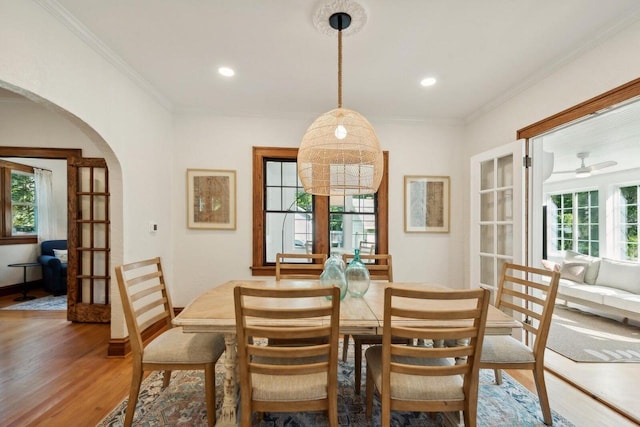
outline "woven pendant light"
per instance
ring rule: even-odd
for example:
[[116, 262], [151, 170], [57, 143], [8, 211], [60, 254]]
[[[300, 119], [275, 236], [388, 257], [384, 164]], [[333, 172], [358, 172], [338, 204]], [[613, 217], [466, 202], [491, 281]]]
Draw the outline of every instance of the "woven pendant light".
[[340, 12], [332, 15], [329, 19], [330, 26], [338, 31], [338, 108], [323, 114], [310, 125], [302, 139], [297, 158], [298, 172], [302, 185], [307, 193], [324, 196], [340, 196], [377, 193], [383, 174], [383, 157], [379, 142], [372, 126], [362, 115], [355, 111], [342, 108], [342, 30], [349, 26], [351, 18], [348, 14]]

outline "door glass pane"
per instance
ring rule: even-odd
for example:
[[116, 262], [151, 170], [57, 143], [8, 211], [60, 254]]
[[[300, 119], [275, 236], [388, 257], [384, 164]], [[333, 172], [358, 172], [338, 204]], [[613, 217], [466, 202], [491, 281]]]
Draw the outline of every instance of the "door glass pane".
[[486, 193], [481, 195], [481, 221], [494, 221], [494, 193]]
[[513, 186], [513, 155], [509, 155], [497, 159], [497, 187], [508, 187]]
[[513, 255], [513, 249], [512, 245], [513, 237], [513, 226], [510, 224], [503, 224], [501, 225], [497, 225], [497, 254], [511, 256]]
[[481, 225], [480, 227], [481, 229], [480, 246], [480, 251], [484, 253], [494, 253], [494, 225]]
[[481, 162], [481, 178], [480, 176], [481, 184], [480, 189], [485, 190], [494, 188], [494, 160], [489, 160], [487, 161]]
[[480, 258], [481, 262], [480, 263], [480, 279], [482, 284], [494, 287], [496, 286], [494, 271], [494, 257], [482, 256]]
[[497, 266], [496, 266], [498, 274], [501, 274], [503, 267], [504, 263], [514, 261], [511, 259], [497, 259]]
[[505, 190], [497, 191], [497, 221], [513, 221], [513, 191], [514, 190], [510, 189]]

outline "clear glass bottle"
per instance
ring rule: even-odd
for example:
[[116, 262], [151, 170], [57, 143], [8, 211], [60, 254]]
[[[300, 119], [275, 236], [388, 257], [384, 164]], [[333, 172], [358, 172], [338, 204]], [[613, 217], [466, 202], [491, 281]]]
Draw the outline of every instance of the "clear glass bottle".
[[[341, 269], [339, 264], [334, 262], [330, 263], [327, 260], [324, 271], [320, 274], [320, 282], [322, 286], [338, 286], [340, 289], [340, 300], [344, 299], [347, 293], [347, 282], [344, 273]], [[344, 265], [344, 262], [341, 263]]]
[[354, 257], [345, 270], [345, 275], [348, 287], [349, 294], [353, 297], [362, 297], [368, 290], [370, 283], [370, 274], [365, 264], [361, 261], [359, 249], [354, 249]]
[[346, 267], [345, 263], [343, 260], [341, 255], [336, 252], [332, 252], [330, 257], [325, 261], [324, 267], [325, 269], [330, 265], [336, 265], [343, 273]]

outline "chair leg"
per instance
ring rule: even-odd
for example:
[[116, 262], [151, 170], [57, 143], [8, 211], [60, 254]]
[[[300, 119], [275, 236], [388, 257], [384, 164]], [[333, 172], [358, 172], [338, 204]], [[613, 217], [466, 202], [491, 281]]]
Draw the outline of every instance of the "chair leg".
[[354, 350], [355, 354], [354, 361], [355, 385], [354, 389], [355, 393], [359, 395], [361, 391], [361, 379], [362, 371], [361, 373], [362, 363], [362, 344], [354, 339]]
[[215, 388], [215, 363], [205, 365], [204, 369], [205, 383], [205, 397], [207, 412], [208, 427], [214, 427], [216, 419], [216, 412], [215, 397], [216, 393]]
[[501, 385], [502, 383], [502, 371], [499, 369], [494, 369], [494, 373], [495, 379], [497, 385]]
[[349, 340], [350, 335], [348, 334], [344, 334], [343, 341], [342, 357], [342, 361], [345, 362], [347, 361], [348, 350]]
[[533, 371], [538, 397], [540, 404], [544, 422], [546, 425], [551, 426], [553, 421], [548, 397], [546, 387], [544, 376], [544, 366], [540, 363]]
[[[251, 403], [252, 395], [251, 390], [248, 390], [248, 387], [244, 387], [240, 386], [240, 405], [239, 403], [240, 410], [240, 423], [241, 427], [252, 427], [252, 401]], [[242, 384], [243, 379], [242, 374], [251, 375], [245, 372], [240, 372], [240, 383]], [[262, 416], [262, 414], [259, 415]]]
[[165, 370], [163, 374], [163, 385], [162, 387], [163, 389], [169, 386], [171, 378], [172, 371], [170, 370]]
[[476, 408], [467, 401], [465, 410], [462, 411], [463, 418], [465, 427], [476, 427], [477, 423], [477, 411], [476, 413], [477, 401], [476, 404]]
[[366, 389], [365, 393], [366, 393], [365, 399], [366, 405], [366, 411], [365, 413], [367, 418], [370, 419], [372, 415], [373, 399], [373, 390], [374, 386], [373, 377], [369, 370], [367, 366], [366, 377]]
[[381, 403], [381, 427], [390, 427], [391, 404], [390, 399], [390, 394], [388, 391], [384, 397], [383, 393], [380, 389], [379, 392]]
[[328, 409], [329, 427], [339, 427], [338, 418], [338, 409], [337, 396], [337, 392], [330, 397], [329, 398], [329, 405]]
[[143, 373], [142, 367], [134, 363], [133, 370], [132, 380], [130, 389], [130, 393], [125, 416], [124, 425], [126, 427], [131, 427], [135, 412], [135, 410], [141, 385]]

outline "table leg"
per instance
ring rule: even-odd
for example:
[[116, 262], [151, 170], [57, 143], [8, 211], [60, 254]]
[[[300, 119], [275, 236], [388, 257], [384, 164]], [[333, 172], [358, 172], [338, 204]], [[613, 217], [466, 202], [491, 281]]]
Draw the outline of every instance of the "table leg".
[[237, 417], [238, 383], [237, 370], [236, 343], [236, 335], [231, 333], [224, 334], [225, 342], [225, 356], [224, 365], [225, 369], [224, 390], [223, 402], [220, 415], [215, 426], [238, 426]]
[[26, 295], [28, 294], [27, 273], [27, 266], [23, 266], [23, 289], [22, 291], [23, 295], [14, 299], [14, 301], [27, 301], [35, 299], [37, 297]]

